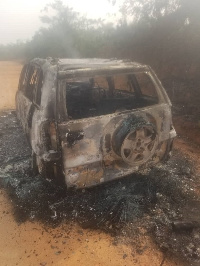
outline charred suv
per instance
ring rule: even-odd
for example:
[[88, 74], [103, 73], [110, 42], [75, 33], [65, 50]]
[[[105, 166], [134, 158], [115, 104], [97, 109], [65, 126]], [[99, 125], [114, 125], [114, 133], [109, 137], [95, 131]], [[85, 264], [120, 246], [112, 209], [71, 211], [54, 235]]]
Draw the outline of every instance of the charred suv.
[[39, 173], [48, 178], [52, 177], [64, 183], [69, 187], [75, 187], [79, 188], [92, 186], [131, 174], [149, 167], [167, 158], [171, 150], [173, 139], [176, 135], [172, 122], [170, 101], [158, 78], [150, 67], [136, 63], [117, 60], [97, 59], [65, 59], [55, 60], [50, 59], [35, 59], [24, 66], [20, 77], [19, 86], [16, 96], [16, 103], [17, 115], [21, 122], [32, 149], [32, 159], [34, 169], [38, 169]]

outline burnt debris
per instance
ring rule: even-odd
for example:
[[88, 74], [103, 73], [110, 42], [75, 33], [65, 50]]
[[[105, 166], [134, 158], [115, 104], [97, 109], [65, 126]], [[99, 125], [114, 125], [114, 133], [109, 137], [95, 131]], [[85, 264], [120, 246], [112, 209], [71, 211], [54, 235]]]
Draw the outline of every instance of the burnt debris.
[[[103, 230], [111, 234], [115, 237], [116, 241], [122, 236], [126, 238], [127, 242], [133, 243], [140, 231], [137, 229], [142, 227], [147, 234], [152, 236], [152, 238], [163, 251], [183, 258], [189, 262], [189, 264], [200, 263], [200, 216], [199, 212], [200, 200], [193, 192], [194, 185], [197, 181], [193, 173], [193, 165], [177, 151], [166, 165], [153, 168], [147, 173], [142, 175], [132, 175], [122, 180], [111, 182], [103, 185], [88, 189], [75, 191], [71, 190], [67, 191], [64, 187], [57, 186], [53, 181], [47, 180], [38, 175], [34, 176], [31, 169], [31, 152], [25, 140], [24, 135], [19, 125], [13, 112], [1, 113], [0, 122], [0, 181], [1, 187], [5, 189], [12, 200], [13, 208], [15, 219], [19, 222], [23, 222], [27, 220], [38, 220], [42, 222], [47, 226], [55, 226], [62, 222], [77, 222], [83, 227]], [[190, 178], [188, 178], [188, 172], [184, 169], [190, 169]], [[142, 247], [137, 251], [142, 253]]]

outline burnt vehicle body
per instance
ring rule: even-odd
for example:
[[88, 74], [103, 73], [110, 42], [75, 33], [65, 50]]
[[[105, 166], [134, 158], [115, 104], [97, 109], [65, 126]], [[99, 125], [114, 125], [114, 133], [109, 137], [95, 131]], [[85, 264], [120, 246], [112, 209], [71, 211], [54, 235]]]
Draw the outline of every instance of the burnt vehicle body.
[[69, 187], [75, 187], [79, 188], [92, 186], [137, 172], [152, 166], [168, 157], [171, 150], [173, 138], [177, 135], [172, 125], [171, 108], [171, 103], [163, 87], [154, 72], [149, 66], [118, 60], [96, 59], [62, 59], [58, 60], [46, 59], [35, 59], [24, 66], [20, 77], [19, 86], [16, 96], [16, 107], [18, 116], [31, 145], [33, 156], [33, 166], [38, 169], [41, 174], [47, 177], [52, 177], [65, 183]]

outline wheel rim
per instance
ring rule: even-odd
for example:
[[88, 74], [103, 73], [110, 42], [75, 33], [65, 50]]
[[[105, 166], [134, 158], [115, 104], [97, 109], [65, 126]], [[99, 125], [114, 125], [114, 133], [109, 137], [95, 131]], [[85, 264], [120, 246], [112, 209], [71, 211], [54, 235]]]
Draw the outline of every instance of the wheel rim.
[[129, 164], [137, 166], [142, 164], [146, 162], [149, 158], [153, 156], [156, 147], [157, 141], [157, 135], [153, 127], [149, 126], [145, 126], [130, 132], [125, 138], [122, 144], [121, 149], [121, 155], [124, 161]]

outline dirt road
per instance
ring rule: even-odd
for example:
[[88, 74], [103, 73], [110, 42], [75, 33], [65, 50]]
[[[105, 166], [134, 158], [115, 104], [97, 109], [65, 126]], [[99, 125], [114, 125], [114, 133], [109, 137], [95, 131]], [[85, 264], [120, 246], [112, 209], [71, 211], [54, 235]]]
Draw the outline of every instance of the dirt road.
[[[199, 165], [199, 157], [197, 145], [193, 146], [189, 140], [182, 137], [177, 139], [175, 143], [176, 149], [172, 158], [165, 166], [154, 169], [144, 176], [137, 175], [103, 186], [89, 190], [69, 193], [65, 189], [56, 187], [54, 183], [43, 179], [39, 176], [33, 176], [30, 166], [30, 152], [21, 128], [18, 123], [14, 112], [1, 112], [0, 121], [0, 234], [0, 251], [1, 265], [66, 265], [70, 266], [83, 265], [109, 265], [113, 266], [136, 265], [147, 266], [199, 265], [200, 253], [200, 231], [198, 226], [177, 232], [172, 226], [174, 221], [199, 222], [199, 199], [196, 195], [199, 191], [198, 176], [194, 173], [193, 160]], [[12, 73], [13, 69], [20, 69], [20, 65], [2, 62], [0, 67], [9, 66], [7, 73], [10, 77], [9, 68]], [[14, 104], [12, 95], [11, 101], [2, 102], [5, 97], [1, 97], [1, 106], [10, 108]], [[16, 70], [13, 80], [17, 81], [18, 72]], [[5, 79], [1, 76], [1, 87]], [[188, 157], [181, 154], [180, 150], [184, 152]]]
[[[82, 228], [75, 224], [71, 225], [63, 222], [62, 224], [55, 228], [50, 227], [37, 222], [26, 222], [18, 224], [14, 219], [13, 215], [12, 204], [7, 197], [6, 192], [1, 191], [0, 200], [1, 215], [0, 218], [0, 233], [1, 237], [0, 242], [0, 251], [1, 265], [71, 265], [114, 265], [112, 266], [121, 265], [151, 265], [160, 265], [164, 255], [149, 241], [147, 241], [148, 249], [144, 251], [142, 255], [135, 254], [134, 249], [131, 245], [122, 244], [113, 244], [113, 238], [105, 233]], [[173, 265], [173, 264], [166, 262], [165, 265]]]
[[15, 109], [15, 93], [18, 86], [19, 76], [22, 68], [22, 64], [18, 62], [2, 61], [0, 63], [0, 110], [5, 109]]

